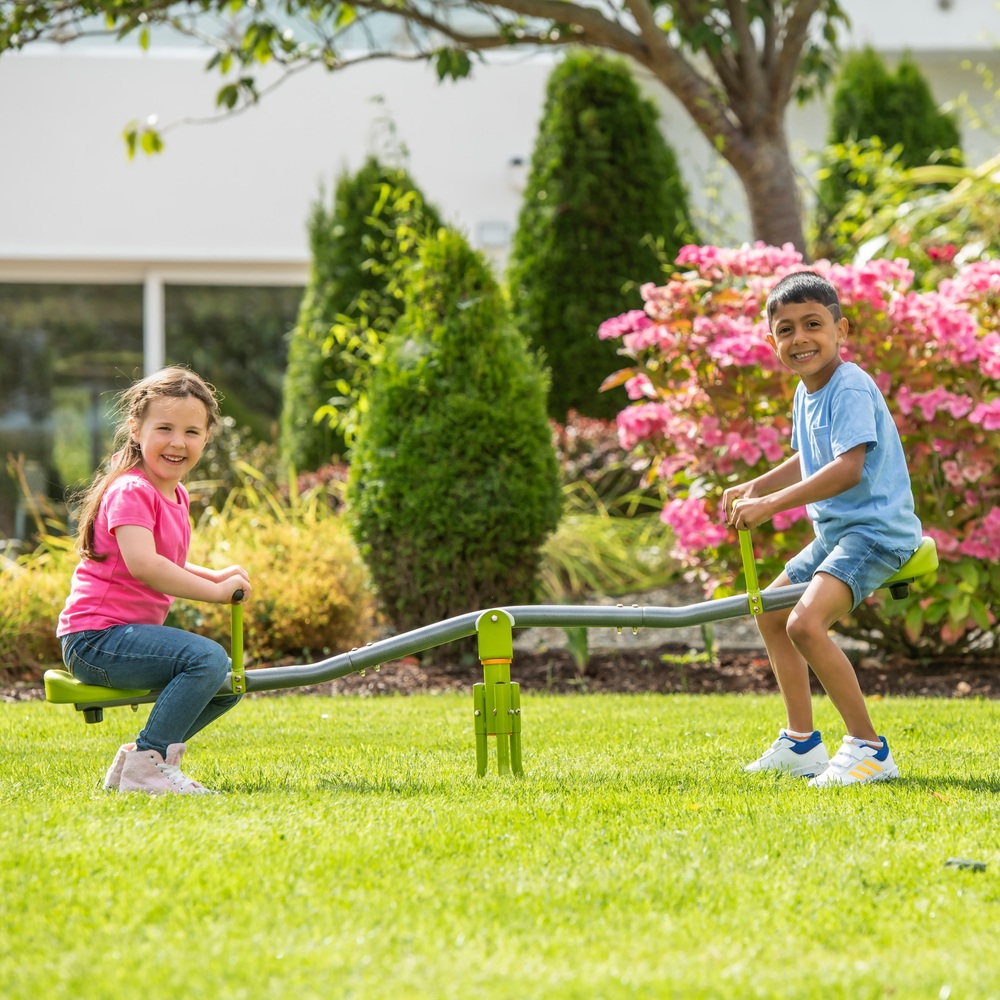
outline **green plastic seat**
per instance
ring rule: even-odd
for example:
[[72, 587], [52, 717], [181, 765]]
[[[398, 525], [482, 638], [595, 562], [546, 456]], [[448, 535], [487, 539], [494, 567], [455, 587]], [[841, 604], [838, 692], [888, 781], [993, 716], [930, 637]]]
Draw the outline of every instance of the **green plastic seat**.
[[118, 689], [85, 684], [64, 669], [51, 669], [44, 672], [44, 684], [46, 700], [54, 704], [73, 704], [78, 711], [82, 711], [87, 722], [95, 723], [103, 720], [103, 709], [109, 707], [130, 706], [136, 711], [139, 704], [155, 700], [155, 694], [149, 689]]
[[909, 592], [909, 583], [918, 577], [931, 573], [938, 567], [939, 563], [934, 539], [925, 536], [917, 550], [898, 571], [883, 584], [883, 588], [888, 588], [892, 596], [897, 599], [907, 596]]

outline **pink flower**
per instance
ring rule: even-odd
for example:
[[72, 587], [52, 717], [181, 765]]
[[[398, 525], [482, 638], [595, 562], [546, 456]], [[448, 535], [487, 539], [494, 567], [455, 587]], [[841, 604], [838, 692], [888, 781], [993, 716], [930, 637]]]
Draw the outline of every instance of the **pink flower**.
[[776, 531], [786, 531], [796, 523], [808, 517], [805, 506], [804, 506], [777, 513], [772, 519], [772, 525]]
[[954, 259], [957, 250], [954, 244], [949, 243], [943, 246], [931, 246], [927, 247], [927, 255], [930, 260], [936, 263], [950, 264]]
[[651, 326], [651, 321], [643, 310], [631, 310], [604, 321], [598, 328], [598, 337], [603, 340], [620, 338], [625, 334], [643, 330]]
[[989, 403], [978, 403], [968, 417], [970, 423], [983, 425], [984, 430], [991, 431], [1000, 429], [1000, 398], [993, 400]]
[[1000, 508], [994, 507], [979, 522], [973, 525], [972, 529], [958, 547], [959, 554], [994, 562], [1000, 559]]
[[929, 392], [920, 394], [911, 394], [904, 385], [900, 391], [900, 396], [905, 396], [906, 401], [905, 408], [901, 398], [899, 407], [905, 414], [909, 414], [914, 407], [919, 409], [925, 421], [931, 422], [938, 410], [944, 410], [957, 420], [970, 412], [975, 404], [971, 398], [951, 393], [940, 386]]
[[729, 536], [728, 528], [709, 515], [706, 501], [702, 498], [679, 498], [668, 501], [661, 513], [661, 519], [671, 527], [675, 536], [675, 555], [689, 565], [696, 561], [695, 556], [701, 551], [707, 548], [716, 548], [725, 542]]

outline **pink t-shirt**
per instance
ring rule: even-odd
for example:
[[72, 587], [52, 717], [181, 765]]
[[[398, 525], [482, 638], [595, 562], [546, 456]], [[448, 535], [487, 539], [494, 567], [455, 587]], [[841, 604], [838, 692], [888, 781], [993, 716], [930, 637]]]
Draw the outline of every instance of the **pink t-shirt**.
[[189, 496], [183, 485], [178, 485], [175, 502], [171, 502], [156, 489], [138, 468], [121, 475], [109, 486], [101, 500], [95, 524], [94, 547], [97, 554], [108, 554], [102, 561], [83, 558], [74, 571], [70, 593], [58, 620], [57, 636], [123, 624], [163, 624], [174, 599], [138, 581], [128, 571], [113, 531], [123, 525], [142, 526], [152, 531], [157, 552], [180, 566], [185, 565], [190, 542]]

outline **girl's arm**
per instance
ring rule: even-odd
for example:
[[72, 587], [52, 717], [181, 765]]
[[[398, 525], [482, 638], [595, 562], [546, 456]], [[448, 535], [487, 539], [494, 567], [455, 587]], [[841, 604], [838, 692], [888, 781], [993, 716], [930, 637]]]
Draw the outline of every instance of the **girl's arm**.
[[184, 568], [195, 575], [207, 580], [214, 582], [221, 582], [229, 578], [234, 575], [242, 575], [248, 579], [247, 571], [242, 567], [238, 565], [234, 565], [221, 569], [215, 570], [189, 562], [186, 562]]
[[[784, 486], [765, 496], [743, 496], [731, 511], [730, 522], [737, 528], [753, 528], [783, 511], [831, 498], [856, 486], [862, 479], [867, 445], [863, 443], [843, 453], [809, 477]], [[761, 482], [768, 478], [769, 473], [754, 482]]]
[[244, 571], [238, 570], [223, 579], [209, 579], [178, 565], [156, 551], [153, 533], [147, 528], [134, 525], [122, 525], [115, 529], [115, 536], [128, 571], [135, 579], [169, 596], [215, 603], [230, 603], [236, 590], [242, 589], [247, 597], [250, 591], [249, 579]]

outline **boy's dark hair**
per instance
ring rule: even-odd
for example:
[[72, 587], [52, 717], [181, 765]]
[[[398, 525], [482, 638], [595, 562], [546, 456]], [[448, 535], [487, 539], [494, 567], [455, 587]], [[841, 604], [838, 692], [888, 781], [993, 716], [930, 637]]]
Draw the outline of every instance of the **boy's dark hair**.
[[825, 278], [813, 271], [802, 271], [790, 274], [779, 281], [770, 292], [766, 304], [768, 326], [772, 325], [774, 313], [778, 307], [792, 303], [816, 302], [826, 307], [831, 313], [835, 322], [843, 317], [836, 288]]

